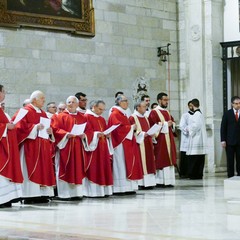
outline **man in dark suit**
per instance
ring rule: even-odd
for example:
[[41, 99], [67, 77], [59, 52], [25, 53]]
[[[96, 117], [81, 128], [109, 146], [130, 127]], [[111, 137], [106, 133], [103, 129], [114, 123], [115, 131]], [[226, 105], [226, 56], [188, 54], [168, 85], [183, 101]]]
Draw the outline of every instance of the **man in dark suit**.
[[236, 167], [237, 175], [240, 176], [240, 122], [239, 118], [240, 108], [240, 97], [236, 96], [234, 96], [231, 100], [232, 108], [226, 112], [223, 116], [221, 124], [221, 141], [222, 147], [226, 149], [227, 161], [227, 166], [228, 178], [233, 177], [235, 172], [234, 167], [234, 158], [236, 154]]

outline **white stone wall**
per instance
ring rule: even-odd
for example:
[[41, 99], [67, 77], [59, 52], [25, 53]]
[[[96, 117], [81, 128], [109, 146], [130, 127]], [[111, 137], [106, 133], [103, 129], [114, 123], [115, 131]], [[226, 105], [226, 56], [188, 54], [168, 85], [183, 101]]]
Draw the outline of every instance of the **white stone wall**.
[[225, 156], [220, 144], [220, 125], [223, 112], [222, 76], [221, 47], [219, 43], [223, 41], [223, 15], [224, 1], [220, 0], [206, 0], [202, 1], [190, 0], [178, 0], [179, 16], [178, 26], [179, 30], [179, 61], [180, 103], [181, 109], [180, 113], [186, 112], [186, 106], [188, 101], [193, 98], [199, 98], [201, 105], [201, 109], [205, 116], [208, 138], [208, 150], [206, 170], [210, 172], [221, 171], [226, 169]]
[[[114, 92], [121, 90], [131, 99], [133, 93], [132, 84], [140, 76], [149, 79], [150, 93], [153, 103], [159, 91], [167, 91], [167, 74], [168, 66], [165, 62], [159, 66], [157, 54], [157, 47], [171, 43], [170, 51], [171, 83], [171, 110], [177, 120], [179, 116], [178, 73], [177, 30], [177, 9], [176, 0], [96, 0], [92, 2], [95, 9], [96, 34], [95, 38], [84, 38], [71, 36], [66, 33], [46, 31], [48, 30], [12, 29], [0, 28], [0, 64], [1, 78], [0, 83], [4, 85], [7, 91], [6, 104], [8, 113], [12, 114], [20, 107], [24, 99], [29, 97], [32, 91], [39, 89], [46, 93], [46, 101], [64, 101], [68, 96], [80, 91], [85, 92], [89, 100], [97, 98], [102, 98], [106, 101], [108, 109], [114, 103]], [[132, 100], [129, 104], [132, 108]]]
[[239, 0], [225, 0], [224, 9], [224, 42], [233, 41], [239, 41], [240, 39], [239, 16]]
[[[223, 41], [223, 11], [227, 20], [232, 13], [229, 9], [233, 2], [236, 6], [237, 0], [167, 0], [93, 0], [93, 5], [95, 9], [96, 34], [95, 38], [86, 38], [70, 36], [66, 33], [43, 30], [15, 29], [0, 28], [0, 70], [1, 74], [0, 83], [4, 85], [7, 91], [6, 103], [7, 111], [11, 115], [20, 107], [24, 99], [29, 97], [32, 91], [39, 89], [46, 93], [46, 101], [64, 101], [68, 96], [80, 91], [85, 92], [89, 100], [100, 98], [106, 101], [108, 109], [114, 104], [114, 93], [119, 90], [124, 91], [126, 96], [130, 98], [130, 107], [133, 107], [134, 82], [141, 77], [147, 79], [149, 84], [149, 92], [152, 102], [156, 102], [156, 94], [161, 91], [168, 91], [168, 67], [170, 71], [170, 109], [172, 114], [177, 122], [186, 108], [187, 101], [195, 97], [199, 98], [201, 102], [201, 107], [206, 117], [208, 132], [209, 151], [207, 169], [211, 172], [224, 170], [226, 165], [223, 152], [219, 143], [219, 131], [222, 113], [222, 75], [221, 50], [219, 42]], [[166, 46], [170, 42], [170, 62], [159, 62], [157, 55], [157, 47]], [[230, 36], [224, 39], [237, 40]], [[225, 21], [225, 36], [227, 26]], [[236, 14], [236, 7], [233, 15]], [[232, 21], [227, 22], [232, 25]]]

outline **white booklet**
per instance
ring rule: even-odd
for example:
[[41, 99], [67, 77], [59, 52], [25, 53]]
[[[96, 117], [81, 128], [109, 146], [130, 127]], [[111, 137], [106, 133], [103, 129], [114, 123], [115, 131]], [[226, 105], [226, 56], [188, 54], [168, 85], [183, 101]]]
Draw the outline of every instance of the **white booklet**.
[[147, 132], [148, 135], [153, 135], [160, 131], [160, 130], [162, 127], [162, 125], [158, 124], [154, 124]]
[[13, 120], [13, 124], [17, 124], [28, 112], [29, 111], [23, 108], [20, 108], [19, 112], [18, 112], [16, 117], [14, 121]]
[[117, 125], [113, 125], [104, 131], [103, 134], [106, 135], [110, 133], [118, 127], [121, 125], [119, 124]]
[[42, 138], [47, 139], [49, 138], [49, 135], [46, 130], [47, 129], [50, 127], [50, 121], [52, 121], [48, 118], [40, 117], [40, 123], [43, 124], [44, 128], [41, 130], [39, 130], [38, 135], [38, 136]]
[[84, 124], [74, 124], [72, 129], [70, 133], [74, 135], [79, 135], [83, 134], [86, 126], [86, 123], [82, 123]]
[[169, 129], [168, 122], [164, 122], [163, 126], [161, 130], [161, 133], [168, 134], [169, 133]]

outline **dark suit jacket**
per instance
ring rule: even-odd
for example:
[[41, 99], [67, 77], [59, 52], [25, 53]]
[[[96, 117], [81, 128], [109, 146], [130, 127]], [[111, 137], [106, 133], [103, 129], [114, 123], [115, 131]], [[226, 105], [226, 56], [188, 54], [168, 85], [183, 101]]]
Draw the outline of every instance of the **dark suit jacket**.
[[235, 110], [231, 109], [224, 113], [221, 124], [221, 142], [224, 141], [228, 144], [226, 145], [240, 145], [240, 119], [238, 119], [238, 122], [236, 121], [234, 111]]

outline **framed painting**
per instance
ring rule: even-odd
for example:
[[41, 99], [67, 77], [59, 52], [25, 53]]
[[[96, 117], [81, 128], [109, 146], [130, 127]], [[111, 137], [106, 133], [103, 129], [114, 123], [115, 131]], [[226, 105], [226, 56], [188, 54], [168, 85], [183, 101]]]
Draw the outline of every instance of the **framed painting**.
[[92, 5], [92, 0], [0, 0], [0, 26], [16, 27], [17, 28], [22, 27], [26, 27], [41, 28], [58, 30], [81, 35], [93, 37], [95, 33], [94, 9]]

